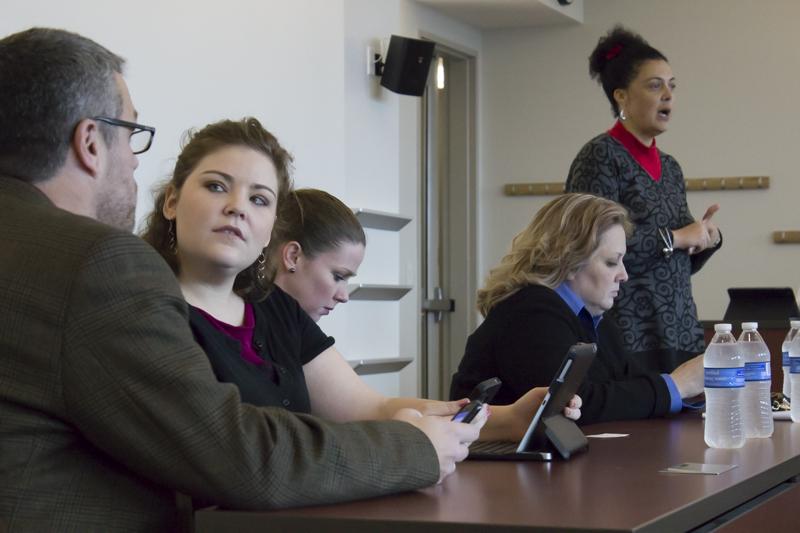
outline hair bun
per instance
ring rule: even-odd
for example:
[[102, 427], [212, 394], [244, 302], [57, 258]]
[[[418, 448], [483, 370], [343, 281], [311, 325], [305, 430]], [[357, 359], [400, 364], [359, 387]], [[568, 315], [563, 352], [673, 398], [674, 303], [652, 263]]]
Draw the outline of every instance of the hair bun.
[[648, 42], [638, 34], [627, 29], [620, 25], [616, 25], [608, 33], [600, 38], [595, 48], [592, 52], [589, 58], [589, 70], [591, 78], [594, 79], [602, 75], [609, 62], [630, 51], [649, 47]]

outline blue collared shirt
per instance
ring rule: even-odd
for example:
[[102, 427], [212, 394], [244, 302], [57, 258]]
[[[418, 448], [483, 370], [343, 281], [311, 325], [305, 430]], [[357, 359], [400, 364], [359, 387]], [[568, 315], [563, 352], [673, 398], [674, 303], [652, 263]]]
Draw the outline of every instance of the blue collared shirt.
[[[584, 325], [591, 326], [591, 330], [594, 334], [594, 341], [598, 339], [597, 331], [599, 324], [602, 319], [602, 315], [594, 316], [586, 309], [584, 301], [570, 288], [567, 282], [563, 282], [553, 290], [563, 299], [563, 300]], [[670, 395], [670, 413], [676, 413], [680, 411], [682, 407], [682, 400], [674, 381], [669, 374], [662, 373], [661, 376], [664, 380]]]
[[567, 282], [563, 282], [555, 288], [555, 292], [559, 295], [573, 312], [585, 325], [590, 326], [594, 336], [594, 340], [597, 341], [597, 329], [602, 318], [602, 314], [597, 316], [592, 316], [586, 307], [584, 302], [581, 297], [576, 294], [569, 286]]

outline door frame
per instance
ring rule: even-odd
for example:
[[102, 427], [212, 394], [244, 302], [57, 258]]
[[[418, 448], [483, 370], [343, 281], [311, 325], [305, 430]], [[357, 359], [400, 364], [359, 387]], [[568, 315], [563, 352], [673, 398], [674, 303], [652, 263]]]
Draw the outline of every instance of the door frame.
[[[458, 321], [460, 328], [446, 328], [447, 338], [443, 345], [450, 348], [449, 353], [442, 354], [445, 360], [437, 360], [437, 355], [428, 353], [428, 327], [429, 319], [426, 313], [420, 312], [418, 379], [418, 388], [422, 397], [448, 398], [450, 377], [460, 361], [467, 336], [474, 330], [477, 324], [477, 315], [475, 311], [478, 263], [477, 230], [478, 215], [477, 194], [477, 99], [478, 95], [477, 82], [478, 52], [448, 41], [430, 33], [420, 31], [420, 38], [437, 42], [436, 51], [464, 62], [464, 106], [467, 116], [463, 118], [465, 129], [463, 158], [460, 162], [464, 169], [463, 180], [457, 185], [465, 188], [462, 219], [466, 230], [465, 245], [465, 258], [462, 275], [463, 284], [451, 322]], [[428, 245], [426, 217], [427, 210], [428, 148], [428, 116], [427, 95], [423, 95], [420, 110], [420, 193], [418, 214], [420, 251], [419, 272], [420, 304], [429, 297], [427, 267], [424, 263]], [[435, 72], [427, 87], [435, 89]], [[449, 279], [453, 278], [452, 269], [444, 275]], [[452, 183], [452, 175], [448, 172], [447, 179]]]

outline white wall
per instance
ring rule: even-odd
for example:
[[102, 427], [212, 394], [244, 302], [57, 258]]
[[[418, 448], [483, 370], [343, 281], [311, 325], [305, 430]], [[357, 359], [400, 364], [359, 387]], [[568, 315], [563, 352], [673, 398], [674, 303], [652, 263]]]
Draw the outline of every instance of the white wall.
[[[153, 148], [141, 157], [136, 177], [139, 184], [139, 221], [152, 207], [151, 186], [170, 173], [183, 131], [223, 118], [254, 115], [295, 155], [296, 185], [324, 188], [350, 205], [404, 214], [416, 218], [418, 209], [419, 99], [391, 94], [366, 75], [366, 46], [393, 33], [417, 38], [423, 30], [475, 49], [480, 47], [480, 33], [407, 0], [228, 0], [222, 4], [205, 0], [142, 0], [134, 4], [92, 0], [64, 3], [53, 0], [2, 1], [1, 36], [35, 26], [60, 27], [86, 35], [128, 59], [127, 80], [142, 123], [158, 127]], [[416, 356], [418, 348], [417, 291], [399, 303], [352, 302], [319, 324], [337, 339], [337, 347], [349, 358]], [[416, 284], [418, 277], [418, 229], [414, 222], [397, 235], [368, 229], [369, 248], [357, 282]], [[415, 365], [398, 376], [372, 376], [367, 379], [386, 393], [415, 394], [418, 388]]]
[[[434, 36], [476, 51], [480, 49], [480, 32], [408, 0], [346, 0], [344, 4], [345, 20], [345, 43], [346, 169], [347, 197], [352, 198], [352, 205], [396, 213], [412, 218], [412, 222], [396, 234], [378, 230], [367, 230], [367, 255], [355, 281], [365, 283], [396, 283], [415, 286], [419, 283], [420, 147], [420, 125], [421, 111], [419, 98], [397, 95], [379, 87], [378, 80], [364, 77], [366, 45], [377, 46], [377, 40], [393, 33], [409, 37]], [[337, 340], [337, 346], [350, 357], [417, 357], [420, 350], [420, 303], [423, 296], [416, 288], [397, 303], [351, 302], [347, 307], [348, 314], [331, 316], [331, 322], [347, 320], [347, 326]], [[390, 375], [368, 376], [366, 381], [390, 394], [416, 395], [418, 390], [418, 368], [416, 360], [397, 376]]]
[[609, 106], [600, 87], [589, 79], [587, 59], [598, 38], [617, 21], [637, 30], [669, 58], [679, 84], [670, 130], [658, 138], [659, 147], [677, 158], [687, 177], [769, 175], [772, 180], [770, 190], [745, 192], [689, 192], [689, 206], [698, 218], [709, 204], [719, 202], [722, 208], [715, 218], [725, 235], [725, 245], [692, 281], [701, 319], [721, 319], [727, 304], [727, 286], [799, 286], [796, 272], [800, 251], [797, 246], [771, 244], [772, 230], [800, 228], [795, 202], [800, 198], [800, 184], [795, 175], [799, 115], [791, 105], [800, 93], [800, 35], [795, 26], [800, 17], [800, 4], [791, 0], [756, 2], [745, 0], [593, 0], [584, 2], [584, 24], [527, 30], [486, 32], [483, 36], [484, 65], [482, 110], [483, 130], [481, 198], [481, 277], [502, 257], [514, 235], [550, 197], [503, 197], [504, 182], [563, 181], [574, 156], [587, 140], [612, 125]]
[[140, 220], [152, 207], [150, 185], [167, 176], [178, 152], [180, 135], [189, 127], [200, 126], [219, 119], [253, 115], [260, 119], [296, 157], [296, 174], [298, 184], [329, 187], [334, 193], [344, 193], [344, 124], [343, 17], [341, 1], [307, 0], [288, 2], [254, 2], [246, 0], [229, 0], [223, 4], [205, 1], [172, 0], [165, 2], [146, 0], [132, 4], [87, 0], [65, 3], [48, 0], [31, 0], [4, 4], [0, 30], [3, 35], [35, 25], [59, 27], [84, 34], [128, 59], [126, 76], [141, 123], [157, 126], [154, 146], [140, 157], [140, 166], [136, 174], [139, 185], [139, 207], [136, 214]]

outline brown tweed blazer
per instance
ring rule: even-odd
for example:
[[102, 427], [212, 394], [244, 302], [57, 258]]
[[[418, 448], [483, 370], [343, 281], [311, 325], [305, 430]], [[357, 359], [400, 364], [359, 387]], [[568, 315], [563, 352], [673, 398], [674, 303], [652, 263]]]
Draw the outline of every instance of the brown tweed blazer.
[[192, 338], [186, 305], [168, 267], [152, 249], [137, 237], [56, 208], [40, 191], [18, 180], [0, 177], [0, 531], [169, 531], [178, 527], [174, 491], [229, 508], [264, 509], [341, 501], [418, 488], [434, 483], [439, 475], [435, 450], [423, 433], [408, 424], [397, 421], [336, 424], [274, 408], [257, 408], [241, 403], [235, 385], [217, 383], [206, 356]]

